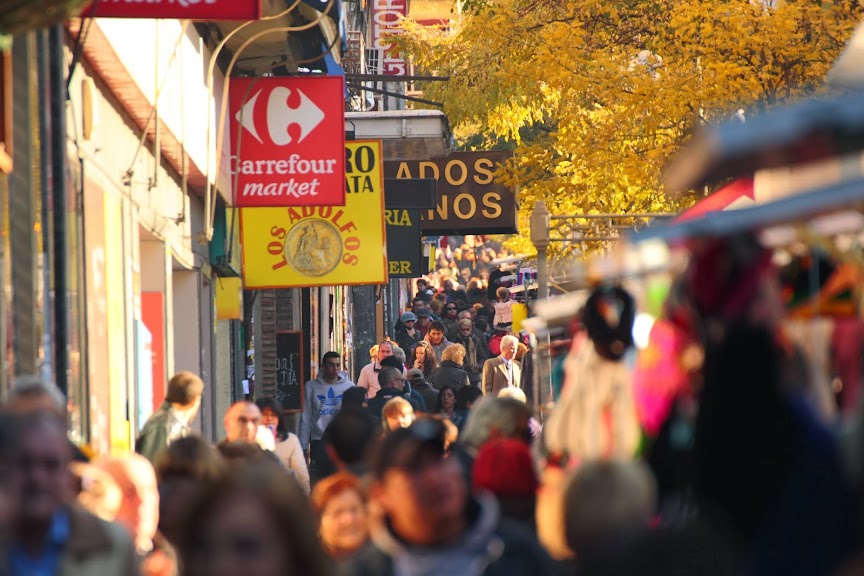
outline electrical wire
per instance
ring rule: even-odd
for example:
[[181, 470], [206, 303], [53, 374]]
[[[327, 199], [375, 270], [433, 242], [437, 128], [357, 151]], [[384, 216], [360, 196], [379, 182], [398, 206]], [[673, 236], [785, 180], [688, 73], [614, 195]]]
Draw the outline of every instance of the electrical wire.
[[[272, 28], [258, 32], [245, 41], [235, 52], [225, 72], [225, 78], [220, 105], [219, 122], [217, 128], [216, 159], [214, 169], [214, 178], [219, 173], [221, 162], [221, 151], [224, 140], [224, 133], [228, 104], [228, 92], [230, 85], [231, 73], [239, 57], [246, 48], [263, 36], [275, 33], [283, 33], [298, 32], [310, 29], [320, 24], [328, 15], [336, 0], [328, 0], [327, 4], [315, 20], [301, 26], [281, 27]], [[208, 214], [205, 210], [206, 219], [205, 230], [205, 238], [208, 242], [212, 240], [216, 203], [212, 197], [212, 186], [208, 169], [207, 188], [205, 199], [205, 207], [210, 209]], [[212, 94], [209, 99], [212, 101]], [[299, 5], [299, 1], [294, 4]]]

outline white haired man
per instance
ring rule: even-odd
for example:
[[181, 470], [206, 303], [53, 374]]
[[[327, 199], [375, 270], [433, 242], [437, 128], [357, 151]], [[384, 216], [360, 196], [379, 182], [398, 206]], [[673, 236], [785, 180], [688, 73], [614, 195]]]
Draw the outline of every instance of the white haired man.
[[482, 373], [481, 386], [484, 395], [490, 395], [497, 396], [501, 389], [513, 386], [519, 388], [521, 377], [521, 366], [515, 359], [519, 339], [511, 335], [505, 335], [501, 341], [501, 355], [487, 360], [484, 364]]

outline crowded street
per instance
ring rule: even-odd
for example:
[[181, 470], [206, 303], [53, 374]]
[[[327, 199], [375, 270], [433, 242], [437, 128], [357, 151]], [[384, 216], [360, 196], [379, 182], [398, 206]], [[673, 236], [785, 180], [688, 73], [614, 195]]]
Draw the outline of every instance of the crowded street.
[[0, 0], [0, 419], [0, 576], [864, 576], [864, 6], [857, 1], [537, 0]]

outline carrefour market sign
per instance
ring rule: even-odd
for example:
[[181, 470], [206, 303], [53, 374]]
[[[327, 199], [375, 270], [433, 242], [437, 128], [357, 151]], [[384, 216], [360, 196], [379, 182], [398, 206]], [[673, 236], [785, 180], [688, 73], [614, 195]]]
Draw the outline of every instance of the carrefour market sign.
[[300, 77], [233, 78], [230, 85], [231, 145], [230, 171], [235, 181], [235, 205], [239, 207], [344, 205], [345, 199], [345, 159], [344, 82], [342, 77], [305, 76]]
[[82, 17], [96, 16], [100, 17], [123, 18], [189, 19], [215, 21], [219, 20], [232, 21], [260, 19], [261, 13], [261, 0], [100, 0], [94, 9], [92, 5], [82, 12]]
[[248, 289], [303, 287], [336, 285], [381, 284], [387, 281], [385, 246], [383, 176], [381, 162], [382, 154], [380, 141], [355, 141], [346, 143], [344, 156], [346, 169], [343, 180], [347, 180], [346, 200], [343, 206], [307, 206], [272, 208], [241, 208], [241, 234], [244, 286]]

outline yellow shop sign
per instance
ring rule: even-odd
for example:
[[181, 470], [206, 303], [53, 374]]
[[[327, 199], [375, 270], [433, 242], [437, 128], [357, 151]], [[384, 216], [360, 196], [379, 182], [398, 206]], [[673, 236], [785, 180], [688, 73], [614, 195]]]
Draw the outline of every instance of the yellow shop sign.
[[245, 289], [282, 288], [338, 285], [381, 284], [387, 281], [385, 238], [382, 150], [380, 141], [351, 141], [346, 143], [346, 202], [344, 206], [320, 206], [241, 209], [241, 233], [244, 285]]

